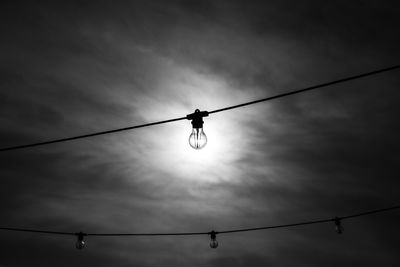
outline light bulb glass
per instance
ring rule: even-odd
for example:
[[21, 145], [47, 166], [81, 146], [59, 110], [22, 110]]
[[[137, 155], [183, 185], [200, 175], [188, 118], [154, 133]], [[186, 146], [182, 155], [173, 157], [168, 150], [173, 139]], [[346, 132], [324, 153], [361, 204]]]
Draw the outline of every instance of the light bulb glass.
[[217, 248], [218, 246], [218, 241], [216, 239], [212, 239], [210, 242], [210, 247], [213, 248]]
[[336, 231], [338, 234], [342, 234], [344, 231], [344, 229], [342, 225], [341, 224], [337, 224], [339, 225], [336, 225]]
[[79, 249], [83, 249], [85, 246], [85, 242], [82, 240], [78, 240], [76, 243], [76, 248]]
[[205, 133], [204, 132], [203, 128], [193, 128], [192, 131], [191, 135], [189, 137], [189, 143], [192, 148], [196, 149], [200, 149], [204, 147], [207, 143], [207, 137]]

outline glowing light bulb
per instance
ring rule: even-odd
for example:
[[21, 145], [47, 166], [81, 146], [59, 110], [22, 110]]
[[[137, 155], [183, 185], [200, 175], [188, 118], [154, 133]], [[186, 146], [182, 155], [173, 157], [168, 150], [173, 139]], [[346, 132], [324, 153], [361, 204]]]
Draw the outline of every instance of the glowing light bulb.
[[218, 241], [216, 239], [216, 234], [218, 234], [214, 231], [212, 231], [208, 234], [210, 234], [211, 241], [210, 242], [210, 247], [215, 249], [216, 248], [218, 247]]
[[342, 225], [341, 226], [341, 222], [340, 218], [336, 217], [337, 218], [334, 218], [335, 225], [335, 229], [338, 234], [342, 234], [344, 231], [344, 229]]
[[204, 147], [207, 143], [207, 137], [203, 129], [203, 123], [204, 125], [203, 117], [208, 116], [208, 112], [206, 111], [202, 111], [202, 112], [198, 109], [196, 109], [194, 113], [187, 115], [187, 119], [192, 120], [191, 124], [192, 124], [193, 127], [192, 132], [189, 137], [189, 143], [192, 148], [196, 149], [200, 149]]
[[80, 232], [76, 234], [77, 236], [76, 248], [79, 249], [83, 249], [85, 247], [84, 236], [87, 235], [81, 232]]
[[191, 135], [189, 137], [189, 143], [192, 148], [196, 149], [200, 149], [204, 147], [207, 143], [207, 137], [205, 133], [204, 132], [203, 128], [193, 128], [192, 131]]

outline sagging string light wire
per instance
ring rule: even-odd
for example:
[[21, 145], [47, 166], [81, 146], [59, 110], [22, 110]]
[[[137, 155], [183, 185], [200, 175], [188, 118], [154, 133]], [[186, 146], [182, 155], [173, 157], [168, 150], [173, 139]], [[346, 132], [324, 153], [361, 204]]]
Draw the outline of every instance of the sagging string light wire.
[[[268, 101], [280, 98], [313, 90], [320, 88], [327, 87], [333, 85], [358, 79], [369, 76], [375, 75], [381, 73], [391, 71], [400, 68], [400, 65], [397, 65], [389, 67], [348, 77], [308, 87], [279, 94], [273, 96], [252, 101], [219, 109], [208, 112], [204, 111], [207, 115], [246, 106]], [[191, 117], [194, 113], [186, 116], [177, 118], [160, 121], [138, 125], [97, 132], [75, 136], [47, 141], [34, 143], [0, 148], [0, 152], [27, 148], [51, 144], [69, 141], [103, 135], [146, 127], [162, 124], [183, 120], [187, 119], [191, 119]]]
[[400, 205], [396, 205], [391, 207], [373, 210], [340, 217], [335, 217], [326, 219], [305, 221], [295, 223], [266, 226], [251, 228], [246, 228], [216, 231], [214, 230], [206, 232], [187, 232], [147, 233], [96, 233], [74, 232], [51, 231], [43, 230], [19, 228], [5, 227], [0, 227], [0, 230], [10, 231], [25, 232], [58, 235], [73, 235], [77, 236], [76, 248], [81, 249], [85, 246], [84, 237], [88, 236], [111, 237], [146, 236], [183, 236], [206, 235], [210, 235], [210, 247], [214, 248], [218, 247], [218, 243], [215, 237], [220, 234], [230, 234], [234, 233], [256, 231], [280, 228], [286, 228], [298, 226], [333, 222], [336, 228], [336, 232], [339, 234], [343, 233], [343, 227], [340, 223], [344, 220], [362, 216], [391, 211], [396, 209], [400, 209]]

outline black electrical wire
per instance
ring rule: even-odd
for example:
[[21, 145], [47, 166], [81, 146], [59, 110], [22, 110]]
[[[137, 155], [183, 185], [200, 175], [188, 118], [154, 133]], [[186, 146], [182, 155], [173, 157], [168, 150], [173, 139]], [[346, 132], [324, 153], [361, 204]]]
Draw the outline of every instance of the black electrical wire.
[[[337, 217], [326, 219], [307, 221], [295, 223], [287, 224], [283, 224], [270, 226], [266, 226], [253, 228], [247, 228], [228, 230], [219, 231], [215, 231], [216, 234], [225, 234], [241, 232], [257, 231], [262, 230], [281, 228], [285, 228], [304, 225], [316, 224], [321, 223], [334, 222], [337, 220], [342, 220], [379, 213], [385, 212], [397, 209], [400, 209], [400, 205], [396, 205], [391, 207], [373, 210], [341, 217]], [[212, 232], [172, 232], [168, 233], [81, 233], [87, 236], [101, 236], [105, 237], [110, 236], [180, 236], [203, 235], [208, 235]], [[0, 230], [12, 231], [25, 232], [38, 233], [58, 235], [77, 235], [80, 233], [72, 232], [48, 231], [44, 230], [28, 229], [20, 228], [0, 227]]]
[[279, 94], [274, 96], [261, 99], [240, 104], [219, 109], [211, 111], [208, 113], [210, 114], [224, 111], [250, 105], [271, 100], [288, 96], [301, 93], [308, 91], [314, 90], [320, 88], [329, 86], [353, 80], [358, 79], [369, 76], [393, 70], [400, 68], [400, 65], [390, 67], [386, 68], [365, 73], [353, 76], [348, 77], [333, 81], [316, 85], [301, 89], [292, 91], [285, 93]]
[[3, 151], [13, 150], [27, 148], [31, 147], [44, 145], [69, 141], [73, 140], [86, 138], [95, 136], [108, 134], [113, 133], [130, 130], [140, 128], [156, 125], [161, 124], [177, 121], [182, 120], [187, 118], [185, 117], [180, 117], [182, 118], [178, 118], [161, 121], [155, 122], [139, 125], [121, 128], [116, 129], [93, 133], [76, 136], [65, 138], [36, 143], [21, 145], [2, 148], [1, 147], [0, 152]]
[[[210, 114], [224, 111], [254, 104], [280, 98], [313, 90], [320, 88], [329, 86], [373, 75], [394, 70], [400, 68], [400, 65], [396, 65], [394, 66], [385, 68], [353, 76], [348, 77], [333, 81], [316, 85], [309, 87], [288, 92], [265, 98], [236, 105], [214, 110], [207, 113]], [[0, 152], [5, 151], [14, 150], [38, 146], [57, 143], [80, 139], [124, 131], [140, 128], [152, 126], [187, 119], [187, 116], [183, 117], [144, 124], [104, 131], [81, 135], [70, 137], [41, 142], [21, 145], [0, 148]]]
[[328, 219], [324, 219], [311, 221], [300, 222], [298, 223], [286, 224], [271, 226], [260, 227], [254, 228], [239, 229], [231, 230], [220, 231], [217, 233], [232, 233], [241, 232], [252, 231], [263, 230], [279, 228], [284, 228], [298, 226], [305, 225], [322, 223], [331, 222], [337, 220], [343, 220], [357, 217], [364, 216], [376, 213], [384, 212], [400, 208], [400, 204], [392, 207], [374, 210], [369, 211], [350, 215], [341, 217], [336, 217]]
[[75, 235], [75, 233], [70, 232], [52, 231], [41, 230], [31, 229], [20, 228], [4, 227], [0, 227], [0, 230], [11, 231], [23, 232], [38, 233], [48, 234], [59, 235]]

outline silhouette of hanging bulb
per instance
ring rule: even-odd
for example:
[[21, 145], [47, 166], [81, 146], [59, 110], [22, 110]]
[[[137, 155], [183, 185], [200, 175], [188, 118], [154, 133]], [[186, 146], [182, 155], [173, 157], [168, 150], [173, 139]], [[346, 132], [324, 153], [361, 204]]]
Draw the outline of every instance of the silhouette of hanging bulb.
[[342, 225], [341, 224], [341, 219], [337, 217], [336, 217], [333, 219], [335, 224], [335, 229], [338, 234], [342, 234], [344, 231], [344, 229]]
[[216, 239], [216, 234], [217, 234], [214, 230], [209, 233], [210, 235], [211, 240], [210, 243], [210, 247], [215, 249], [216, 248], [218, 247], [218, 241]]
[[81, 232], [80, 232], [76, 234], [77, 236], [76, 248], [81, 250], [82, 249], [85, 247], [84, 236], [87, 235]]
[[193, 127], [192, 132], [189, 137], [189, 143], [192, 148], [196, 149], [200, 149], [204, 147], [207, 143], [207, 137], [203, 129], [203, 123], [204, 125], [203, 117], [208, 116], [208, 112], [206, 111], [201, 111], [197, 108], [194, 113], [187, 115], [187, 120], [192, 120], [191, 123]]

